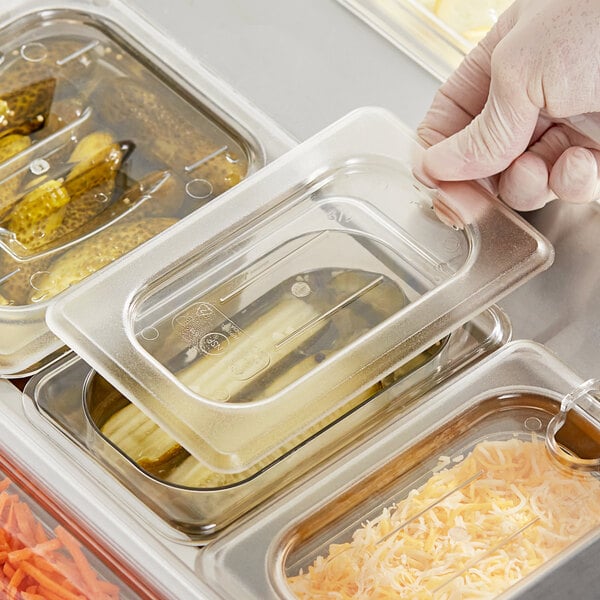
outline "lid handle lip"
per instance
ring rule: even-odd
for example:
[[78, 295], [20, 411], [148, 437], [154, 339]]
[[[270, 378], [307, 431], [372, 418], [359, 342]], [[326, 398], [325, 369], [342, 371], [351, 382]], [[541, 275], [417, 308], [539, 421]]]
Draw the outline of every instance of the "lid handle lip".
[[551, 455], [561, 463], [570, 468], [578, 470], [591, 471], [600, 471], [600, 457], [596, 458], [582, 458], [570, 453], [561, 447], [556, 438], [557, 433], [563, 426], [567, 419], [569, 411], [577, 406], [581, 406], [582, 401], [585, 400], [588, 407], [595, 403], [600, 404], [600, 380], [596, 379], [588, 379], [562, 398], [559, 412], [551, 418], [546, 429], [545, 440], [546, 446]]

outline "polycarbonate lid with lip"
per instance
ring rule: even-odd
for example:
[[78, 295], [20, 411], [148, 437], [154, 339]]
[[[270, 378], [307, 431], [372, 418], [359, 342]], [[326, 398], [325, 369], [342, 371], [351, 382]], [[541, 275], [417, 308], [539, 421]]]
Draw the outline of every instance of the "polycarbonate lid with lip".
[[[412, 165], [418, 163], [422, 148], [394, 115], [379, 109], [358, 109], [232, 189], [217, 203], [212, 204], [130, 254], [129, 258], [58, 299], [49, 312], [49, 325], [56, 334], [203, 463], [217, 471], [235, 472], [248, 468], [308, 428], [485, 309], [498, 298], [550, 264], [554, 253], [548, 242], [519, 217], [474, 183], [453, 183], [434, 191], [422, 187], [412, 175]], [[441, 224], [431, 207], [435, 197], [437, 209], [454, 228]]]
[[16, 7], [0, 7], [0, 375], [11, 376], [30, 374], [64, 350], [64, 344], [49, 331], [45, 320], [46, 310], [56, 296], [212, 200], [295, 143], [272, 123], [118, 0], [104, 3], [66, 0], [48, 9], [47, 2], [25, 0]]
[[271, 504], [208, 547], [198, 561], [198, 572], [225, 598], [294, 599], [332, 597], [364, 599], [386, 597], [431, 600], [458, 598], [527, 598], [546, 575], [600, 539], [600, 407], [598, 381], [584, 382], [547, 349], [531, 341], [512, 342], [441, 388], [427, 395], [416, 411], [402, 416], [355, 451], [351, 452], [298, 488]]

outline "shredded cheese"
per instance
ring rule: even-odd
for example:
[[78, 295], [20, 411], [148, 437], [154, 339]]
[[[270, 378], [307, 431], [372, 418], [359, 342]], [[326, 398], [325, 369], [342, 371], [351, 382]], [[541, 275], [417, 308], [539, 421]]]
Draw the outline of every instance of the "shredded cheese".
[[288, 578], [289, 587], [298, 599], [425, 600], [446, 600], [494, 598], [579, 538], [600, 525], [600, 480], [591, 474], [576, 472], [559, 466], [548, 454], [544, 443], [539, 440], [525, 441], [515, 438], [506, 441], [488, 441], [478, 444], [462, 462], [433, 474], [421, 489], [411, 491], [407, 497], [355, 531], [350, 542], [329, 545], [327, 556], [318, 556], [306, 572]]

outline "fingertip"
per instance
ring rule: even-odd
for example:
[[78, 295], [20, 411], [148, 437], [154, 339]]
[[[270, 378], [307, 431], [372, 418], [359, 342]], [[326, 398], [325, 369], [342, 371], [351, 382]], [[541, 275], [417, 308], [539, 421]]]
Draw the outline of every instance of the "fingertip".
[[502, 174], [499, 184], [499, 196], [510, 207], [519, 211], [529, 211], [539, 209], [556, 197], [549, 186], [549, 175], [546, 163], [538, 156], [530, 152], [525, 152]]
[[472, 179], [463, 175], [465, 159], [457, 150], [453, 138], [448, 138], [429, 148], [425, 152], [423, 158], [423, 171], [432, 179], [444, 181], [455, 181]]
[[575, 146], [565, 150], [556, 161], [550, 173], [550, 186], [561, 200], [573, 203], [587, 203], [595, 199], [598, 194], [599, 182], [599, 171], [596, 153], [584, 147]]

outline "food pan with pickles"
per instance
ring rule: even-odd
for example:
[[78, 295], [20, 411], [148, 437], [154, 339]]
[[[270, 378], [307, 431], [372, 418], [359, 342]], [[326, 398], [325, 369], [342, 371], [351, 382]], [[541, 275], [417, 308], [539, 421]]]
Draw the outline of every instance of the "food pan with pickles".
[[87, 14], [55, 11], [29, 15], [0, 30], [0, 325], [0, 372], [8, 376], [36, 364], [43, 354], [58, 350], [60, 345], [48, 332], [42, 319], [48, 301], [180, 220], [237, 184], [266, 160], [264, 149], [241, 125], [188, 85], [139, 50], [139, 43], [114, 30], [111, 24]]
[[[426, 350], [354, 398], [251, 468], [232, 473], [222, 473], [208, 467], [193, 456], [125, 396], [76, 356], [70, 356], [33, 377], [26, 389], [26, 411], [33, 424], [56, 439], [72, 453], [74, 443], [105, 466], [107, 480], [115, 477], [121, 484], [115, 491], [127, 506], [167, 537], [185, 543], [204, 544], [222, 533], [227, 526], [320, 464], [341, 449], [362, 439], [392, 415], [408, 410], [423, 392], [505, 342], [510, 334], [510, 327], [501, 311], [494, 307]], [[234, 401], [242, 402], [288, 383], [313, 365], [321, 362], [339, 345], [359, 334], [360, 329], [378, 321], [397, 302], [406, 302], [405, 292], [388, 280], [378, 293], [367, 295], [313, 335], [291, 347], [284, 358], [265, 372], [262, 378], [274, 377], [262, 393], [260, 386], [249, 384], [239, 389]], [[253, 321], [254, 336], [272, 337], [280, 334], [285, 305], [282, 299], [285, 282], [254, 303], [241, 317]], [[321, 279], [321, 292], [312, 307], [316, 311], [326, 295], [339, 296], [350, 283], [363, 286], [370, 273], [324, 270], [310, 274], [309, 280]], [[203, 359], [196, 359], [186, 368], [194, 371], [199, 381], [204, 375]], [[125, 487], [135, 496], [123, 496]]]

